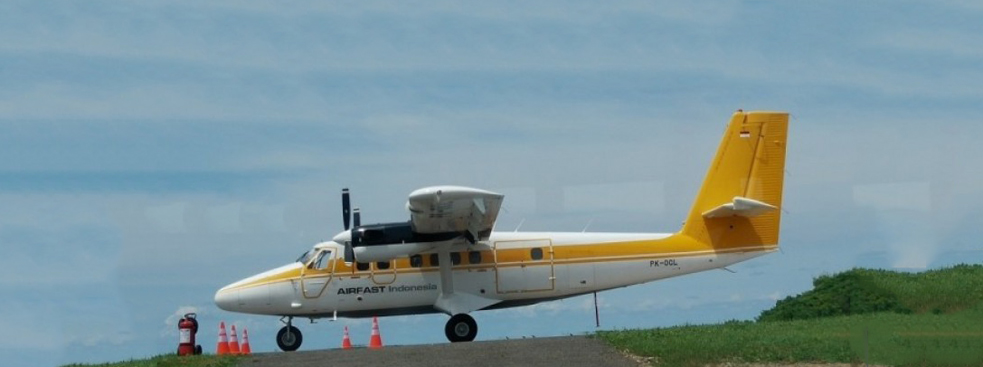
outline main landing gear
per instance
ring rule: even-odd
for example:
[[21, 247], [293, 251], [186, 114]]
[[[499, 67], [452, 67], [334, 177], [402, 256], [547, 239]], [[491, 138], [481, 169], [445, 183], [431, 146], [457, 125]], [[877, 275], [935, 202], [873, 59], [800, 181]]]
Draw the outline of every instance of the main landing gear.
[[289, 352], [297, 350], [302, 343], [303, 339], [302, 334], [298, 328], [292, 326], [292, 317], [287, 316], [286, 326], [285, 326], [278, 331], [276, 339], [277, 344], [281, 350]]
[[[457, 314], [450, 318], [445, 327], [445, 335], [450, 342], [470, 342], [474, 340], [478, 331], [477, 322], [469, 314]], [[292, 317], [287, 316], [285, 321], [286, 325], [277, 332], [276, 342], [279, 348], [284, 351], [288, 352], [295, 351], [301, 346], [303, 339], [302, 334], [298, 328], [292, 326]]]
[[475, 339], [478, 329], [475, 320], [470, 316], [466, 314], [458, 314], [453, 316], [452, 316], [445, 326], [445, 334], [450, 342], [469, 342]]

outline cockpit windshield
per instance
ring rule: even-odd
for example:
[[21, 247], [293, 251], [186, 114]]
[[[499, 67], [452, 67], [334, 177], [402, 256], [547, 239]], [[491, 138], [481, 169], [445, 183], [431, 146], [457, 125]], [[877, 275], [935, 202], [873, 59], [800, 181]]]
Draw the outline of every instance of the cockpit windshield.
[[307, 264], [311, 258], [316, 252], [315, 248], [305, 252], [295, 261], [302, 263], [303, 264]]

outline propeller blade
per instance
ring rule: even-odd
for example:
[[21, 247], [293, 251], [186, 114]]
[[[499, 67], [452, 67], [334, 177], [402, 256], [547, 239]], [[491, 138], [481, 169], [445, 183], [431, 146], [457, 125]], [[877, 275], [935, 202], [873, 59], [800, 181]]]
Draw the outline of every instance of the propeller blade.
[[351, 263], [355, 262], [354, 250], [352, 249], [360, 244], [360, 237], [358, 231], [357, 231], [360, 225], [360, 208], [355, 208], [353, 212], [353, 222], [354, 226], [351, 228], [350, 233], [351, 234], [350, 239], [345, 245], [345, 252], [344, 254], [346, 263]]
[[349, 231], [351, 215], [350, 211], [350, 196], [348, 187], [342, 190], [342, 203], [343, 215], [344, 229]]

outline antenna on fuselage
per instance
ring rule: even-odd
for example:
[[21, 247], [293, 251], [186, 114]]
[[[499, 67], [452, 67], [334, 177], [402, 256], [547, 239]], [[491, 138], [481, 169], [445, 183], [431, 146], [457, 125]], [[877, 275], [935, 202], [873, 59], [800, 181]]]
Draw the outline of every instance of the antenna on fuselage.
[[593, 223], [594, 219], [595, 218], [591, 218], [588, 222], [584, 227], [581, 233], [585, 233], [592, 223]]

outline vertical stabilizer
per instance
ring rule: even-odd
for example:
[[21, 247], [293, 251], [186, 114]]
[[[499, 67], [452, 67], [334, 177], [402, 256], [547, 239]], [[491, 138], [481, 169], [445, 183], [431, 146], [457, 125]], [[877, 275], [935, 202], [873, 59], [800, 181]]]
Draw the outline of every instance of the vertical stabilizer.
[[738, 111], [733, 116], [681, 232], [685, 235], [719, 249], [761, 246], [760, 247], [778, 246], [785, 165], [788, 113], [755, 111], [748, 112]]

